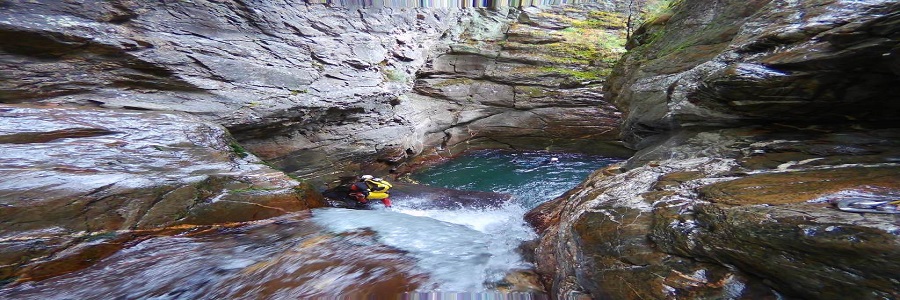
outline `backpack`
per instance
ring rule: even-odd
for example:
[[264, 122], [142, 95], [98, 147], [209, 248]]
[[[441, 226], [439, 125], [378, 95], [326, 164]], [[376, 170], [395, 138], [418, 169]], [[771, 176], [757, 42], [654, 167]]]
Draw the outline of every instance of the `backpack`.
[[392, 185], [386, 181], [379, 178], [374, 179], [365, 181], [370, 184], [370, 190], [374, 191], [383, 192], [387, 192], [391, 187], [392, 189]]

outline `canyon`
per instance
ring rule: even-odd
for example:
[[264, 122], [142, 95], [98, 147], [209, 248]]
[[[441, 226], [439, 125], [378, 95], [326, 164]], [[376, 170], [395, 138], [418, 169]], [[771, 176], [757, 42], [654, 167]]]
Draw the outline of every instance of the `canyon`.
[[899, 298], [900, 225], [895, 215], [846, 213], [833, 209], [828, 202], [841, 198], [896, 199], [900, 193], [900, 131], [897, 126], [900, 90], [900, 4], [890, 1], [681, 0], [632, 28], [633, 1], [605, 1], [556, 7], [444, 8], [352, 8], [279, 0], [233, 1], [73, 1], [51, 2], [0, 0], [0, 116], [0, 279], [8, 281], [39, 280], [77, 269], [118, 249], [97, 248], [97, 240], [124, 239], [123, 233], [260, 220], [327, 205], [319, 192], [361, 172], [397, 177], [425, 162], [475, 149], [492, 148], [579, 152], [632, 158], [625, 163], [599, 170], [570, 192], [533, 210], [527, 217], [541, 237], [530, 248], [547, 293], [558, 298], [630, 299]]

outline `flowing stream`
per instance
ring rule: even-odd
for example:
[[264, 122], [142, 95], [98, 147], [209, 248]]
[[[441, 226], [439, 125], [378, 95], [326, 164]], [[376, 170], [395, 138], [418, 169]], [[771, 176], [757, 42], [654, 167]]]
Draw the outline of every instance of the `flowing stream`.
[[[487, 191], [513, 195], [512, 200], [499, 208], [416, 209], [410, 204], [423, 199], [396, 199], [393, 209], [359, 210], [329, 208], [234, 226], [209, 226], [172, 235], [138, 236], [121, 250], [80, 271], [39, 281], [10, 285], [0, 290], [1, 299], [82, 299], [105, 298], [143, 299], [214, 299], [303, 298], [336, 296], [386, 298], [437, 298], [444, 293], [465, 293], [496, 298], [512, 295], [525, 299], [544, 298], [541, 294], [511, 292], [507, 275], [532, 268], [516, 250], [522, 242], [537, 237], [521, 218], [528, 210], [563, 193], [578, 184], [592, 171], [620, 160], [595, 156], [490, 150], [473, 152], [414, 174], [412, 178], [424, 184], [456, 189]], [[558, 161], [549, 163], [550, 157], [556, 157]]]

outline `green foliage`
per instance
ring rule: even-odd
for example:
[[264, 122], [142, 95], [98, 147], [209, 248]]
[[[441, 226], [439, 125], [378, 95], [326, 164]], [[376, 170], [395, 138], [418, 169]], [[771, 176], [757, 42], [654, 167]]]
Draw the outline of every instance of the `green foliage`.
[[666, 15], [671, 13], [674, 6], [682, 0], [648, 0], [645, 7], [642, 10], [642, 20], [653, 20], [661, 16]]

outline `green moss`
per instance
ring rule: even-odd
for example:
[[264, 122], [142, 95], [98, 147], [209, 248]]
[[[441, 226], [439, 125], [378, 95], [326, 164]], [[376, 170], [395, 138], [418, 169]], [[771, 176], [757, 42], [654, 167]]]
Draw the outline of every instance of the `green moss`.
[[388, 81], [397, 82], [405, 82], [407, 78], [406, 78], [405, 74], [397, 70], [389, 69], [387, 69], [383, 71], [385, 77]]
[[520, 91], [527, 95], [530, 98], [537, 98], [546, 96], [548, 94], [543, 88], [532, 86], [520, 86], [522, 87], [518, 87]]
[[232, 141], [229, 145], [233, 152], [241, 158], [245, 158], [250, 155], [249, 154], [241, 145], [236, 142]]
[[84, 242], [90, 242], [100, 240], [106, 240], [111, 239], [116, 237], [118, 235], [114, 232], [101, 232], [97, 233], [93, 233], [89, 235], [84, 237]]
[[305, 94], [309, 92], [308, 89], [301, 89], [303, 90], [297, 89], [292, 89], [294, 90], [289, 90], [291, 91], [291, 95], [294, 95]]
[[472, 84], [475, 80], [468, 78], [454, 78], [452, 79], [448, 79], [440, 82], [433, 85], [435, 87], [445, 87], [457, 85], [467, 85]]
[[301, 183], [301, 184], [306, 183], [306, 180], [301, 178], [297, 175], [293, 173], [285, 173], [288, 177], [297, 181]]
[[604, 78], [610, 74], [611, 69], [605, 68], [595, 68], [587, 70], [582, 70], [572, 69], [560, 67], [545, 67], [541, 70], [548, 72], [568, 75], [580, 80], [599, 80]]
[[561, 43], [556, 43], [547, 45], [556, 58], [554, 61], [565, 63], [569, 63], [573, 61], [579, 61], [584, 64], [590, 64], [597, 61], [608, 62], [614, 62], [618, 60], [625, 51], [625, 37], [620, 34], [614, 34], [604, 30], [585, 28], [576, 28], [572, 27], [562, 31], [566, 41]]
[[587, 20], [573, 20], [571, 23], [573, 27], [582, 28], [605, 29], [605, 28], [612, 29], [620, 29], [625, 28], [627, 24], [627, 20], [622, 14], [602, 11], [593, 11], [589, 13]]
[[642, 20], [648, 20], [648, 22], [653, 22], [659, 18], [663, 16], [670, 15], [673, 8], [684, 0], [651, 0], [647, 1], [646, 5], [642, 11]]

